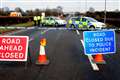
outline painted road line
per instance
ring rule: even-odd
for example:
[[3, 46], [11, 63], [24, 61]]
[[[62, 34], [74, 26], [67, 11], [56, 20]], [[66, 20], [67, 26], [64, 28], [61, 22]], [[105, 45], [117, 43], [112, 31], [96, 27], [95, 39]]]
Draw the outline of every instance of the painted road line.
[[80, 34], [78, 30], [77, 29], [76, 31], [79, 36]]
[[29, 27], [26, 29], [35, 29], [35, 27]]
[[29, 41], [29, 42], [35, 39], [31, 38]]
[[41, 32], [41, 34], [45, 34], [46, 32], [50, 30], [49, 28]]
[[[92, 66], [93, 70], [98, 71], [99, 71], [99, 69], [96, 63], [93, 62], [93, 57], [91, 55], [87, 55], [90, 62]], [[81, 42], [84, 48], [84, 43], [82, 39]]]
[[7, 35], [11, 35], [19, 33], [24, 31], [28, 31], [26, 29], [24, 30], [18, 30], [8, 33], [4, 34]]

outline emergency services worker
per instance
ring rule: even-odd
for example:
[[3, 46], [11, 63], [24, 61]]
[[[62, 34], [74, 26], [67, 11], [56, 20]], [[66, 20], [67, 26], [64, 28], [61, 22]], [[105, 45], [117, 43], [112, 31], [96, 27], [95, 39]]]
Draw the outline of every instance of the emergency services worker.
[[44, 16], [41, 16], [41, 25], [44, 21]]
[[41, 16], [37, 16], [38, 26], [39, 28], [41, 25]]
[[34, 22], [34, 26], [38, 25], [37, 24], [37, 16], [34, 16], [33, 18]]

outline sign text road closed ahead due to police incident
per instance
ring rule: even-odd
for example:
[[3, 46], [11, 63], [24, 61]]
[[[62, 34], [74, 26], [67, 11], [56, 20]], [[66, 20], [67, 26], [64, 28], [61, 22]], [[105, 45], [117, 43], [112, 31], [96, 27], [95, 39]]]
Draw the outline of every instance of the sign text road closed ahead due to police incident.
[[115, 35], [115, 32], [113, 31], [108, 31], [110, 30], [106, 31], [86, 31], [83, 33], [84, 41], [84, 50], [85, 54], [89, 55], [90, 53], [90, 55], [101, 54], [106, 54], [115, 53], [116, 51]]
[[27, 57], [28, 43], [28, 36], [0, 36], [0, 61], [27, 61]]

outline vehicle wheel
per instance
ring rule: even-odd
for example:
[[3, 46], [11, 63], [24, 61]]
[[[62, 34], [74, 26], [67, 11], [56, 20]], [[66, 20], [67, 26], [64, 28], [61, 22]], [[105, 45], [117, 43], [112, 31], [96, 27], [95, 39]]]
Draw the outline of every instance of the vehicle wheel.
[[75, 28], [75, 27], [72, 23], [71, 28]]
[[43, 27], [45, 27], [45, 24], [42, 24]]
[[55, 23], [55, 27], [58, 27], [58, 23]]
[[95, 30], [95, 27], [93, 25], [88, 28], [91, 30]]

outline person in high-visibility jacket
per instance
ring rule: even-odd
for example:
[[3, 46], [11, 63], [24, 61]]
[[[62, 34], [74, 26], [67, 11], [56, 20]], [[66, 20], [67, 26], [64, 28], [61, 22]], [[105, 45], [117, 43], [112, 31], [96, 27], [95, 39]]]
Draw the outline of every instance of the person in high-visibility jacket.
[[37, 16], [34, 16], [33, 18], [34, 22], [34, 26], [38, 25], [37, 24]]
[[45, 19], [44, 21], [45, 16], [41, 16], [41, 23], [43, 27], [44, 25], [44, 23]]
[[37, 16], [38, 26], [39, 28], [41, 24], [41, 16]]
[[41, 22], [43, 22], [44, 18], [44, 16], [41, 16]]

